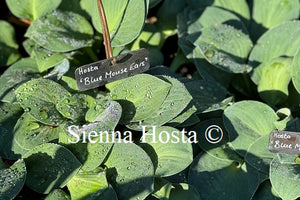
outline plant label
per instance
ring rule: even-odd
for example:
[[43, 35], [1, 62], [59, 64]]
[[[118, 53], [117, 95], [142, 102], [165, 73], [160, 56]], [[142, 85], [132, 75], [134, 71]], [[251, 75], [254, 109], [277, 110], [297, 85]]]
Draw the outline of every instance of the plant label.
[[280, 131], [273, 131], [270, 133], [269, 146], [269, 150], [274, 153], [278, 153], [293, 154], [300, 155], [300, 133], [296, 132]]
[[[103, 60], [82, 66], [76, 69], [75, 74], [77, 85], [80, 91], [83, 91], [95, 88], [106, 84], [114, 81], [129, 77], [143, 72], [148, 70], [150, 66], [148, 50], [144, 49], [139, 49], [139, 50], [120, 55], [115, 57]], [[114, 65], [111, 63], [114, 58], [117, 61]]]

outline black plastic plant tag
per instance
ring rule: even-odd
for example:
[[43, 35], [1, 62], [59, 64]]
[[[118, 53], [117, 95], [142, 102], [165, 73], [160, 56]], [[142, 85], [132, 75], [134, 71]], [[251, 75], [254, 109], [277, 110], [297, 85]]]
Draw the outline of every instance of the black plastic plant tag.
[[274, 153], [280, 153], [291, 154], [300, 155], [300, 133], [296, 132], [280, 131], [274, 131], [270, 133], [269, 146], [269, 150]]
[[[113, 58], [103, 60], [93, 63], [82, 66], [76, 69], [75, 74], [76, 79], [79, 90], [83, 91], [95, 88], [111, 82], [132, 76], [143, 72], [148, 70], [150, 66], [149, 59], [149, 55], [148, 50], [144, 49], [138, 49], [140, 50], [129, 52], [130, 53], [120, 55]], [[111, 63], [114, 58], [116, 61], [116, 65]]]

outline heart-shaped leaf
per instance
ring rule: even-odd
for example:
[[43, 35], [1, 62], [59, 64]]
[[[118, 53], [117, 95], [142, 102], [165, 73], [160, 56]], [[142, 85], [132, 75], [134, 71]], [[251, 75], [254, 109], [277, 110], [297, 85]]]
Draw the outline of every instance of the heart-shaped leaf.
[[26, 59], [22, 59], [14, 64], [10, 67], [1, 75], [0, 80], [0, 95], [1, 101], [5, 102], [9, 102], [11, 103], [17, 100], [15, 96], [14, 91], [18, 87], [23, 83], [28, 81], [32, 78], [37, 78], [41, 76], [37, 73], [39, 72], [38, 67], [33, 59], [29, 58], [24, 58]]
[[158, 110], [165, 99], [172, 85], [164, 81], [153, 76], [145, 74], [138, 75], [121, 80], [106, 85], [107, 88], [111, 90], [111, 96], [113, 100], [117, 100], [122, 106], [122, 116], [121, 121], [122, 123], [135, 122], [148, 118], [152, 113], [153, 111]]
[[50, 0], [46, 1], [42, 0], [6, 0], [6, 2], [11, 12], [18, 17], [23, 18], [29, 19], [30, 20], [34, 20], [57, 8], [61, 2], [61, 0]]
[[270, 107], [265, 104], [255, 101], [240, 101], [227, 108], [224, 112], [223, 118], [226, 129], [229, 134], [229, 138], [234, 149], [238, 151], [239, 154], [244, 155], [248, 149], [251, 144], [257, 140], [260, 136], [268, 134], [272, 131], [276, 129], [274, 122], [278, 121], [278, 117], [274, 111]]
[[32, 55], [35, 59], [38, 66], [40, 72], [43, 72], [49, 69], [62, 62], [66, 57], [64, 54], [60, 53], [55, 53], [45, 49], [41, 47], [37, 47], [33, 49]]
[[252, 11], [252, 18], [253, 22], [251, 24], [251, 35], [256, 39], [268, 29], [269, 29], [281, 23], [289, 20], [296, 19], [299, 17], [300, 4], [298, 0], [281, 1], [255, 0], [250, 0], [252, 6], [253, 4]]
[[253, 200], [280, 200], [279, 196], [277, 194], [272, 186], [270, 182], [270, 180], [266, 180], [268, 181], [264, 181], [259, 187], [252, 199]]
[[24, 113], [19, 119], [16, 124], [14, 128], [14, 136], [11, 148], [15, 155], [16, 154], [21, 155], [22, 157], [32, 149], [37, 146], [54, 140], [59, 138], [59, 133], [63, 130], [61, 126], [57, 127], [53, 127], [45, 125], [39, 122], [34, 118], [30, 115], [28, 113]]
[[40, 122], [50, 125], [58, 125], [63, 122], [63, 118], [61, 114], [56, 110], [56, 105], [63, 99], [71, 95], [70, 93], [57, 83], [53, 81], [46, 79], [35, 79], [21, 85], [16, 91], [16, 94], [18, 101], [24, 109], [27, 112]]
[[258, 173], [245, 163], [243, 164], [238, 164], [234, 161], [217, 159], [205, 153], [201, 153], [193, 162], [190, 168], [189, 175], [189, 183], [196, 188], [200, 195], [200, 199], [214, 199], [218, 200], [225, 199], [251, 199], [257, 188], [259, 184], [259, 177]]
[[[117, 0], [119, 1], [102, 0], [103, 4], [106, 15], [111, 41], [113, 47], [119, 46], [123, 46], [133, 41], [140, 33], [144, 24], [145, 19], [147, 15], [148, 10], [149, 0]], [[83, 9], [90, 14], [94, 26], [96, 30], [102, 33], [101, 23], [98, 9], [97, 5], [97, 1], [89, 0], [82, 0], [80, 3]]]
[[13, 27], [8, 23], [2, 20], [0, 20], [0, 28], [1, 32], [0, 39], [0, 48], [1, 52], [0, 57], [0, 67], [9, 65], [16, 61], [20, 56], [19, 52], [18, 51], [18, 44], [16, 43], [15, 36], [15, 32]]
[[[259, 64], [270, 61], [271, 59], [281, 57], [288, 56], [286, 57], [291, 57], [295, 56], [300, 45], [300, 21], [289, 21], [281, 24], [269, 30], [261, 37], [259, 39], [254, 47], [251, 52], [249, 59], [249, 64], [253, 67], [257, 67]], [[275, 41], [277, 42], [270, 42]]]
[[84, 121], [86, 112], [87, 112], [92, 105], [95, 104], [96, 100], [92, 97], [84, 94], [76, 94], [70, 97], [67, 97], [61, 101], [56, 105], [56, 109], [64, 116], [76, 122], [80, 122]]
[[14, 199], [21, 190], [25, 182], [26, 176], [26, 169], [25, 164], [23, 160], [19, 160], [13, 164], [10, 168], [6, 169], [1, 169], [0, 172], [0, 199]]
[[68, 182], [67, 186], [70, 192], [72, 200], [91, 199], [98, 199], [104, 191], [108, 188], [108, 184], [106, 179], [106, 175], [105, 171], [99, 168], [92, 171], [87, 172], [81, 171], [76, 175]]
[[109, 182], [111, 183], [115, 190], [119, 199], [127, 199], [131, 200], [138, 199], [143, 199], [147, 196], [153, 191], [154, 173], [154, 168], [151, 160], [149, 156], [144, 152], [142, 148], [132, 143], [120, 143], [115, 143], [112, 150], [110, 155], [104, 165], [108, 167], [107, 172]]
[[197, 109], [197, 113], [203, 113], [217, 110], [222, 109], [221, 102], [225, 99], [227, 94], [227, 90], [220, 85], [214, 82], [210, 81], [199, 80], [196, 80], [185, 83], [185, 85], [187, 89], [193, 98], [193, 100], [192, 101]]
[[16, 155], [12, 150], [12, 146], [14, 134], [14, 127], [19, 118], [23, 113], [22, 109], [19, 104], [0, 103], [0, 155], [2, 158], [11, 159], [16, 159], [20, 158], [20, 155]]
[[93, 30], [91, 26], [87, 20], [81, 16], [77, 14], [70, 12], [64, 12], [56, 10], [36, 20], [32, 24], [27, 31], [25, 35], [36, 42], [40, 46], [46, 49], [57, 52], [65, 52], [75, 50], [84, 47], [91, 46], [92, 41], [91, 38], [93, 34]]
[[[190, 165], [193, 159], [191, 142], [187, 142], [190, 140], [184, 134], [177, 129], [170, 127], [163, 126], [161, 127], [154, 127], [144, 134], [141, 140], [141, 146], [150, 156], [154, 165], [156, 169], [155, 174], [157, 176], [168, 176], [173, 175], [182, 171], [188, 166]], [[191, 133], [190, 137], [194, 136]]]
[[270, 167], [270, 177], [271, 183], [274, 189], [282, 199], [296, 199], [300, 197], [300, 193], [298, 189], [296, 188], [299, 188], [299, 176], [298, 176], [300, 169], [300, 165], [298, 164], [281, 164], [278, 157], [276, 156], [272, 161]]
[[257, 75], [257, 79], [259, 79], [258, 87], [258, 91], [261, 98], [270, 104], [275, 105], [283, 102], [287, 99], [288, 95], [288, 86], [290, 82], [291, 78], [291, 69], [292, 59], [290, 58], [282, 58], [280, 57], [278, 58], [273, 59], [269, 62], [267, 62], [263, 63], [257, 67], [255, 72], [253, 73], [257, 73], [259, 71], [262, 73]]
[[64, 187], [69, 181], [78, 171], [81, 166], [80, 162], [76, 158], [69, 150], [62, 146], [55, 144], [47, 143], [38, 146], [29, 152], [25, 157], [25, 162], [28, 170], [27, 174], [26, 185], [33, 190], [40, 193], [47, 194], [55, 189]]
[[[81, 169], [87, 171], [92, 170], [99, 166], [103, 162], [107, 156], [114, 142], [121, 138], [117, 139], [113, 137], [119, 134], [117, 130], [115, 135], [113, 132], [116, 127], [121, 116], [121, 106], [116, 102], [111, 101], [107, 106], [105, 110], [99, 114], [99, 116], [96, 122], [84, 125], [80, 127], [73, 125], [66, 128], [67, 130], [61, 133], [59, 138], [59, 142], [64, 145], [73, 152], [82, 163], [83, 165]], [[101, 104], [95, 104], [99, 106]], [[105, 105], [101, 105], [102, 107]]]
[[218, 68], [227, 72], [234, 73], [242, 73], [251, 71], [251, 67], [246, 64], [246, 59], [252, 47], [252, 43], [249, 37], [241, 31], [236, 29], [228, 25], [220, 24], [218, 25], [206, 27], [202, 29], [201, 35], [194, 43], [195, 46], [200, 48], [203, 55], [206, 60]]
[[[160, 126], [166, 123], [174, 118], [183, 111], [190, 102], [192, 100], [192, 96], [190, 95], [188, 91], [185, 87], [184, 84], [177, 80], [173, 78], [165, 76], [162, 76], [161, 79], [172, 84], [172, 87], [171, 87], [167, 96], [157, 111], [153, 113], [152, 114], [151, 116], [145, 119], [140, 123], [137, 123], [136, 128], [140, 130], [142, 130], [142, 126]], [[131, 125], [127, 126], [131, 128]], [[136, 124], [132, 124], [133, 126]]]
[[249, 148], [245, 156], [245, 161], [249, 163], [252, 166], [260, 171], [265, 173], [266, 174], [270, 173], [269, 172], [269, 167], [272, 160], [272, 159], [277, 155], [269, 151], [268, 147], [269, 145], [269, 135], [265, 135], [263, 136], [262, 136], [253, 143]]

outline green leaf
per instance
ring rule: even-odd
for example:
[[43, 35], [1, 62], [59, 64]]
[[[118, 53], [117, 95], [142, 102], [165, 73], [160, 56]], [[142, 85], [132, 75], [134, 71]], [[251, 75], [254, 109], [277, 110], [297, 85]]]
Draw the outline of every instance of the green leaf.
[[59, 132], [62, 131], [62, 127], [54, 127], [48, 126], [38, 122], [37, 120], [27, 113], [24, 113], [19, 119], [16, 124], [14, 128], [14, 133], [11, 150], [16, 154], [21, 156], [22, 157], [31, 150], [37, 146], [54, 140], [59, 138]]
[[169, 199], [171, 190], [173, 186], [172, 185], [169, 181], [165, 180], [166, 179], [156, 177], [155, 179], [154, 186], [154, 191], [151, 195], [159, 199], [165, 200]]
[[15, 98], [14, 90], [18, 88], [23, 83], [28, 81], [32, 78], [36, 78], [40, 77], [38, 68], [34, 60], [30, 58], [24, 58], [26, 59], [22, 59], [14, 64], [10, 67], [1, 75], [0, 80], [0, 97], [1, 101], [11, 103], [16, 101], [16, 96]]
[[[192, 163], [193, 157], [192, 148], [191, 143], [187, 142], [190, 140], [184, 134], [177, 129], [171, 127], [163, 126], [161, 127], [154, 127], [144, 134], [141, 140], [141, 146], [150, 156], [154, 165], [156, 169], [155, 174], [157, 176], [170, 176], [182, 171]], [[193, 136], [192, 134], [189, 136]]]
[[159, 8], [156, 15], [158, 19], [157, 24], [163, 32], [165, 36], [166, 37], [174, 34], [175, 33], [176, 25], [177, 20], [176, 19], [178, 12], [180, 12], [185, 5], [185, 2], [181, 0], [164, 0], [162, 4]]
[[220, 85], [216, 83], [211, 81], [199, 80], [196, 80], [185, 83], [185, 85], [190, 94], [192, 95], [193, 99], [192, 101], [197, 109], [197, 113], [204, 113], [222, 109], [221, 102], [225, 99], [227, 94], [227, 90]]
[[9, 65], [13, 63], [18, 59], [19, 59], [20, 55], [18, 51], [18, 44], [16, 43], [15, 36], [15, 32], [13, 26], [12, 26], [8, 23], [6, 21], [0, 20], [0, 28], [1, 32], [0, 39], [0, 48], [1, 52], [0, 57], [0, 67]]
[[[149, 0], [117, 0], [119, 1], [102, 0], [103, 4], [106, 15], [111, 41], [113, 47], [123, 46], [133, 41], [140, 33], [144, 24], [148, 9]], [[83, 0], [80, 2], [83, 9], [92, 17], [92, 21], [94, 26], [97, 31], [102, 33], [101, 23], [98, 9], [97, 5], [97, 1], [89, 0]]]
[[283, 22], [294, 19], [297, 19], [299, 16], [300, 5], [298, 0], [278, 0], [274, 1], [262, 0], [251, 0], [250, 2], [252, 6], [252, 18], [253, 22], [251, 24], [251, 34], [256, 38], [258, 38], [264, 31], [273, 27]]
[[190, 119], [195, 119], [196, 123], [199, 122], [199, 119], [195, 113], [197, 110], [197, 108], [193, 105], [192, 101], [177, 117], [169, 121], [166, 125], [169, 126], [176, 127], [189, 120]]
[[154, 7], [162, 1], [163, 0], [150, 0], [150, 4], [149, 7], [152, 8]]
[[32, 21], [50, 12], [58, 7], [61, 2], [61, 0], [50, 0], [46, 1], [40, 0], [6, 0], [7, 5], [12, 13], [18, 17], [28, 19]]
[[228, 160], [221, 160], [211, 156], [209, 154], [201, 153], [193, 162], [190, 168], [188, 180], [190, 185], [194, 186], [197, 191], [199, 192], [201, 199], [213, 199], [217, 200], [226, 199], [251, 199], [257, 188], [259, 184], [259, 177], [258, 173], [245, 163], [243, 164], [237, 164], [236, 162]]
[[177, 116], [185, 109], [192, 99], [192, 97], [189, 93], [187, 89], [185, 88], [184, 84], [179, 81], [176, 79], [170, 77], [164, 76], [160, 76], [161, 79], [172, 84], [172, 87], [171, 87], [167, 96], [161, 105], [159, 109], [151, 114], [151, 116], [143, 120], [142, 123], [138, 123], [137, 127], [139, 130], [143, 130], [141, 126], [152, 126], [150, 125], [160, 126], [168, 122], [173, 119]]
[[18, 119], [22, 114], [23, 113], [22, 109], [19, 104], [0, 103], [0, 157], [12, 160], [20, 158], [20, 155], [16, 155], [11, 149], [14, 135], [14, 131], [13, 130], [16, 123]]
[[240, 101], [227, 108], [224, 112], [223, 118], [226, 129], [229, 134], [230, 141], [234, 149], [237, 150], [240, 155], [244, 155], [251, 144], [257, 140], [260, 136], [268, 134], [272, 131], [276, 129], [274, 122], [278, 121], [278, 117], [274, 111], [268, 106], [260, 102], [252, 101]]
[[170, 199], [175, 200], [189, 199], [190, 200], [200, 200], [200, 195], [194, 187], [185, 183], [182, 183], [174, 185], [174, 188], [171, 189], [170, 198]]
[[61, 114], [56, 110], [56, 105], [63, 99], [71, 95], [70, 93], [57, 83], [53, 81], [46, 79], [35, 79], [21, 85], [16, 91], [16, 94], [18, 101], [24, 109], [27, 112], [40, 122], [50, 125], [58, 125], [63, 122], [63, 118]]
[[36, 42], [40, 46], [51, 51], [60, 52], [65, 52], [70, 51], [89, 46], [91, 46], [92, 42], [93, 29], [87, 20], [81, 16], [77, 14], [70, 12], [64, 12], [56, 10], [51, 13], [34, 21], [27, 31], [25, 35]]
[[106, 175], [105, 171], [100, 168], [88, 172], [82, 171], [81, 171], [76, 175], [68, 182], [67, 186], [70, 192], [72, 200], [93, 199], [99, 199], [99, 196], [108, 188], [108, 184], [106, 179]]
[[290, 58], [282, 58], [281, 57], [273, 59], [269, 62], [263, 63], [256, 68], [256, 72], [260, 69], [261, 73], [259, 80], [258, 87], [259, 96], [260, 95], [262, 99], [269, 103], [269, 104], [276, 105], [283, 102], [287, 99], [288, 95], [288, 86], [290, 82], [291, 78], [291, 69], [292, 59]]
[[250, 18], [250, 11], [246, 0], [187, 0], [188, 4], [193, 8], [205, 7], [213, 5], [214, 6], [219, 7], [225, 10], [232, 11], [230, 12], [234, 13], [240, 17], [246, 24]]
[[7, 165], [3, 162], [1, 156], [0, 159], [0, 170], [3, 169], [7, 168]]
[[268, 146], [269, 148], [269, 135], [264, 135], [257, 139], [249, 148], [245, 156], [245, 161], [247, 162], [253, 167], [262, 172], [266, 174], [269, 174], [269, 167], [272, 160], [272, 159], [277, 155], [269, 151]]
[[88, 110], [96, 101], [93, 97], [83, 94], [77, 93], [79, 94], [74, 94], [73, 96], [65, 98], [56, 105], [56, 109], [64, 116], [76, 122], [83, 122], [85, 118], [85, 115]]
[[257, 67], [259, 64], [270, 61], [271, 59], [281, 57], [291, 57], [295, 56], [300, 45], [300, 21], [289, 21], [276, 26], [268, 31], [261, 37], [259, 39], [254, 47], [251, 52], [249, 59], [249, 64], [253, 67]]
[[298, 189], [300, 183], [299, 179], [300, 165], [298, 164], [281, 164], [277, 156], [272, 161], [270, 167], [270, 177], [271, 183], [274, 189], [278, 194], [281, 198], [289, 200], [298, 199], [296, 198], [300, 197], [300, 193]]
[[29, 152], [25, 157], [25, 161], [28, 171], [28, 175], [26, 181], [26, 185], [33, 190], [40, 193], [47, 194], [55, 189], [64, 187], [69, 181], [78, 171], [81, 166], [80, 162], [76, 158], [69, 150], [62, 146], [55, 144], [47, 143], [38, 146]]
[[194, 10], [190, 13], [189, 17], [192, 22], [192, 23], [188, 25], [188, 34], [192, 36], [188, 36], [188, 37], [191, 41], [192, 37], [193, 39], [192, 34], [200, 33], [198, 32], [205, 27], [209, 27], [213, 26], [217, 24], [226, 24], [231, 26], [237, 29], [237, 30], [241, 30], [245, 33], [247, 33], [247, 29], [243, 23], [238, 16], [237, 16], [231, 12], [223, 9], [219, 7], [212, 6], [208, 6], [204, 8], [206, 9], [200, 9]]
[[70, 196], [66, 194], [63, 190], [59, 189], [56, 189], [53, 191], [48, 195], [47, 196], [45, 199], [46, 200], [71, 200]]
[[35, 49], [34, 47], [32, 54], [36, 61], [40, 72], [43, 72], [49, 69], [62, 62], [66, 57], [64, 54], [59, 53], [55, 53], [45, 49], [41, 47], [36, 47]]
[[259, 186], [259, 187], [252, 199], [253, 200], [280, 200], [280, 199], [274, 190], [274, 189], [271, 184], [269, 180], [265, 181]]
[[250, 72], [252, 68], [246, 64], [246, 60], [250, 51], [252, 47], [252, 43], [249, 37], [244, 33], [236, 29], [231, 26], [224, 24], [221, 24], [213, 26], [205, 27], [202, 30], [201, 35], [194, 43], [195, 46], [201, 49], [202, 54], [207, 61], [215, 66], [220, 69], [227, 72], [234, 73], [241, 73]]
[[[82, 169], [87, 171], [95, 169], [98, 166], [104, 161], [111, 149], [113, 142], [119, 140], [114, 138], [114, 131], [115, 127], [116, 127], [121, 116], [121, 106], [115, 102], [110, 102], [107, 107], [103, 113], [101, 113], [101, 119], [99, 116], [99, 122], [92, 123], [81, 126], [83, 127], [74, 126], [74, 125], [67, 128], [68, 132], [61, 132], [59, 140], [60, 143], [65, 144], [66, 147], [72, 151], [83, 164]], [[88, 135], [93, 135], [97, 133], [97, 137], [91, 137]], [[84, 137], [83, 133], [87, 134], [86, 138], [82, 138]], [[115, 135], [117, 135], [119, 131], [116, 131]]]
[[110, 94], [113, 100], [117, 100], [122, 106], [122, 114], [121, 123], [136, 122], [148, 118], [154, 111], [158, 110], [165, 99], [172, 85], [164, 81], [153, 76], [145, 74], [140, 74], [135, 76], [120, 80], [106, 85], [106, 86], [111, 92]]
[[[226, 159], [239, 161], [239, 159], [234, 158], [230, 155], [234, 154], [227, 144], [229, 141], [229, 137], [224, 126], [223, 121], [221, 118], [213, 118], [215, 119], [211, 119], [200, 122], [200, 123], [193, 127], [193, 130], [197, 132], [197, 137], [199, 142], [198, 145], [207, 153], [219, 159]], [[209, 133], [211, 134], [211, 138], [209, 137]], [[217, 143], [213, 140], [216, 140], [220, 142], [217, 142]]]
[[0, 199], [14, 199], [21, 190], [25, 182], [26, 176], [26, 169], [25, 164], [23, 160], [19, 160], [13, 164], [10, 168], [6, 169], [1, 169], [0, 172]]
[[121, 116], [122, 109], [119, 103], [115, 101], [113, 101], [102, 99], [97, 99], [96, 101], [89, 109], [86, 113], [85, 117], [86, 121], [91, 122], [97, 122], [97, 121], [101, 122], [106, 118], [110, 117], [111, 118], [116, 118], [116, 121], [117, 123], [120, 118], [120, 114]]
[[298, 93], [300, 93], [300, 64], [299, 65], [300, 61], [300, 47], [294, 57], [292, 64], [291, 71], [292, 71], [291, 74], [293, 83]]
[[292, 122], [293, 124], [293, 117], [290, 109], [288, 108], [282, 108], [278, 110], [277, 109], [276, 113], [280, 119], [280, 121], [276, 121], [275, 124], [276, 128], [279, 130], [284, 130], [288, 127], [286, 126], [291, 124]]
[[116, 192], [119, 199], [127, 199], [131, 200], [136, 199], [143, 199], [147, 196], [153, 191], [154, 175], [154, 168], [151, 160], [149, 156], [138, 146], [132, 143], [115, 143], [112, 150], [110, 155], [104, 165], [108, 167], [107, 172], [108, 179], [114, 188]]

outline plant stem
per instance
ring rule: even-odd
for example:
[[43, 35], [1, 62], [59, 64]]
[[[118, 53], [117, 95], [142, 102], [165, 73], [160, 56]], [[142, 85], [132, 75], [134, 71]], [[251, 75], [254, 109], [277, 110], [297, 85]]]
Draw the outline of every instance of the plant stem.
[[[106, 54], [106, 58], [108, 59], [113, 57], [111, 46], [110, 36], [109, 33], [106, 17], [103, 5], [101, 0], [97, 0], [98, 9], [100, 16], [102, 28], [102, 30], [104, 41], [105, 50]], [[112, 62], [112, 64], [115, 64], [115, 58]]]

